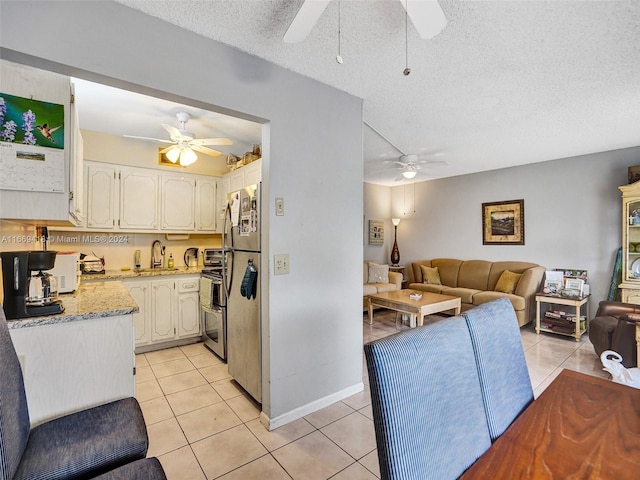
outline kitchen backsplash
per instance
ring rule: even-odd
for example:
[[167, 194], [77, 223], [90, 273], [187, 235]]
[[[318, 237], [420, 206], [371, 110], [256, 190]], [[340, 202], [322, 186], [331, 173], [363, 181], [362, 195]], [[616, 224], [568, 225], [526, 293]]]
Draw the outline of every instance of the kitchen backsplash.
[[[118, 232], [84, 232], [55, 230], [55, 227], [50, 227], [47, 249], [65, 252], [77, 252], [87, 254], [95, 254], [98, 258], [105, 258], [105, 270], [115, 270], [134, 267], [134, 255], [136, 250], [141, 250], [141, 264], [144, 269], [150, 267], [151, 261], [151, 245], [157, 239], [166, 247], [165, 254], [165, 265], [172, 253], [176, 267], [185, 266], [184, 253], [187, 248], [194, 247], [199, 248], [198, 265], [202, 266], [202, 248], [215, 248], [221, 246], [221, 235], [217, 234], [197, 235], [192, 234], [188, 240], [168, 240], [164, 234], [157, 234]], [[0, 251], [27, 250], [42, 250], [42, 242], [36, 235], [36, 228], [32, 225], [25, 225], [14, 222], [0, 221]]]

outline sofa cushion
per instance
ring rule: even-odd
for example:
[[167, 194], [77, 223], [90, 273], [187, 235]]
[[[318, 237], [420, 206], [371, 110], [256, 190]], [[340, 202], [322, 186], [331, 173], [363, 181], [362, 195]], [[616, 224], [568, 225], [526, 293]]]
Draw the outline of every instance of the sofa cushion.
[[445, 285], [439, 285], [423, 283], [413, 283], [408, 285], [410, 289], [428, 292], [436, 293], [440, 293], [444, 290], [452, 287], [448, 287]]
[[473, 297], [473, 305], [481, 305], [487, 302], [501, 298], [507, 298], [510, 300], [513, 307], [515, 311], [521, 311], [525, 309], [526, 305], [526, 298], [513, 294], [509, 294], [501, 292], [491, 291], [481, 291], [483, 292], [476, 293]]
[[429, 267], [420, 265], [422, 275], [423, 283], [437, 285], [441, 285], [441, 281], [438, 269], [437, 267]]
[[530, 262], [510, 261], [501, 261], [499, 262], [493, 262], [489, 276], [487, 290], [493, 290], [499, 279], [502, 273], [506, 270], [516, 273], [523, 273], [534, 267], [543, 268], [538, 265]]
[[431, 266], [438, 267], [441, 280], [441, 283], [450, 287], [458, 287], [458, 276], [460, 268], [463, 262], [462, 260], [445, 258], [440, 259], [433, 259], [431, 262]]
[[472, 289], [459, 287], [453, 288], [444, 288], [440, 293], [447, 295], [455, 296], [460, 298], [462, 303], [473, 304], [473, 299], [475, 294], [482, 292], [481, 290]]
[[495, 287], [494, 286], [494, 291], [498, 292], [509, 293], [514, 293], [522, 274], [515, 273], [508, 270], [505, 270], [501, 275]]
[[488, 290], [488, 278], [491, 268], [492, 262], [481, 260], [465, 260], [460, 266], [457, 278], [457, 284], [450, 286], [462, 287], [477, 290]]
[[377, 287], [375, 284], [364, 284], [363, 287], [363, 295], [366, 296], [375, 294], [378, 292]]
[[388, 273], [389, 273], [389, 265], [381, 265], [371, 262], [373, 263], [369, 263], [369, 268], [368, 283], [389, 283]]

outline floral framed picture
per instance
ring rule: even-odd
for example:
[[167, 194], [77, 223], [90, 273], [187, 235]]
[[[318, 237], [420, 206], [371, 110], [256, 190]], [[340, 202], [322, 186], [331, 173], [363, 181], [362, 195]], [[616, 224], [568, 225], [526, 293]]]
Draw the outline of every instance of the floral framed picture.
[[369, 245], [384, 245], [384, 222], [376, 220], [369, 220]]
[[482, 203], [483, 245], [524, 245], [525, 236], [524, 233], [524, 199], [486, 203]]

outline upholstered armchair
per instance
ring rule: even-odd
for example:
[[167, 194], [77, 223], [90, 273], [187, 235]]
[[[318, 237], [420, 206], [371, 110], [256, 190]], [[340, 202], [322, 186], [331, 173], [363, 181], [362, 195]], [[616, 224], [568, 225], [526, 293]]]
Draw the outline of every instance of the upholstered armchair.
[[132, 479], [162, 480], [166, 478], [158, 459], [145, 458], [148, 446], [148, 436], [140, 407], [134, 398], [127, 398], [57, 418], [31, 428], [21, 367], [10, 336], [4, 313], [0, 308], [0, 480], [44, 479], [55, 480], [87, 479], [102, 475], [104, 479]]
[[589, 323], [589, 338], [594, 347], [595, 353], [599, 356], [606, 350], [612, 350], [620, 354], [623, 359], [622, 364], [627, 368], [632, 368], [638, 365], [635, 335], [636, 320], [640, 322], [640, 305], [631, 304], [612, 301], [601, 301], [595, 317]]

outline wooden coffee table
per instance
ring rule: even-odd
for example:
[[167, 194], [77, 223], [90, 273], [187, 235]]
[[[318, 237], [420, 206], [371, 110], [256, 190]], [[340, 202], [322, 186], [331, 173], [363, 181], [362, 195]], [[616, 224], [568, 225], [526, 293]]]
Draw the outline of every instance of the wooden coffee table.
[[[461, 299], [458, 297], [409, 289], [404, 289], [398, 291], [376, 294], [369, 296], [369, 324], [373, 324], [373, 313], [374, 305], [393, 310], [399, 313], [410, 315], [410, 326], [413, 327], [423, 325], [423, 316], [454, 309], [455, 315], [459, 315], [461, 308]], [[418, 299], [412, 299], [408, 297], [412, 293], [417, 293], [422, 294], [422, 298]]]

